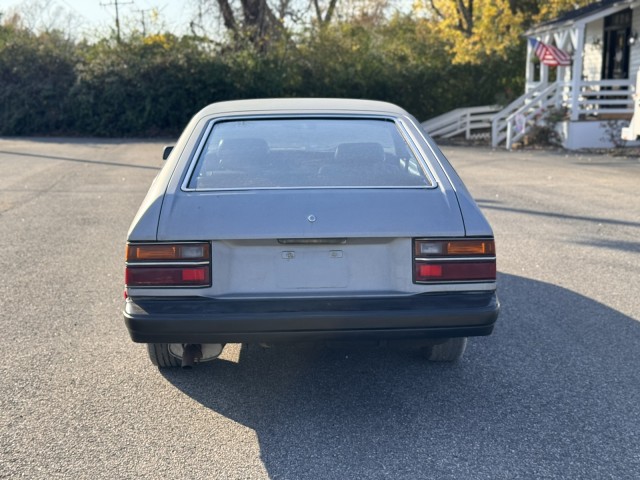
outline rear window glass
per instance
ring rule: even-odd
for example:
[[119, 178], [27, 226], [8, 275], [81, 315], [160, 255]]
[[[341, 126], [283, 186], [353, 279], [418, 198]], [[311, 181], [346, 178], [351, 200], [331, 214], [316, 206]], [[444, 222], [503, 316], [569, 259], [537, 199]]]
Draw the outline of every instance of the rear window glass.
[[381, 119], [298, 118], [294, 119], [255, 119], [222, 121], [215, 123], [207, 139], [187, 185], [189, 189], [201, 190], [257, 188], [359, 187], [426, 187], [431, 185], [421, 163], [414, 155], [393, 121]]

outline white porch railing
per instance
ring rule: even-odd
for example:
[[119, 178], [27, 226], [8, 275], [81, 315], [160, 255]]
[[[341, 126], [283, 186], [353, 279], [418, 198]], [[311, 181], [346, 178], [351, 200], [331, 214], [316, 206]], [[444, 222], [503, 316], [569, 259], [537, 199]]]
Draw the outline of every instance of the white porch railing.
[[[576, 119], [580, 115], [588, 115], [597, 113], [600, 108], [604, 107], [600, 113], [606, 113], [625, 114], [632, 113], [633, 107], [633, 101], [634, 85], [630, 79], [619, 79], [615, 80], [585, 81], [579, 83], [579, 88], [580, 92], [576, 104], [576, 108], [574, 112]], [[572, 95], [573, 87], [572, 82], [556, 82], [559, 87], [558, 97], [561, 101], [561, 105], [572, 111]], [[528, 92], [534, 89], [538, 89], [545, 84], [535, 83], [527, 83], [526, 90]], [[518, 102], [521, 99], [517, 99], [514, 103]]]
[[422, 123], [423, 128], [432, 136], [436, 137], [449, 138], [464, 133], [466, 139], [488, 138], [490, 135], [489, 131], [492, 119], [496, 113], [500, 111], [501, 107], [497, 104], [492, 106], [484, 106], [456, 109], [442, 115], [433, 118]]
[[536, 125], [543, 125], [552, 108], [566, 108], [572, 120], [584, 118], [588, 120], [596, 120], [610, 115], [633, 114], [634, 104], [633, 95], [635, 90], [630, 79], [616, 80], [586, 81], [580, 82], [578, 95], [575, 99], [572, 82], [555, 82], [550, 84], [540, 83], [536, 85], [527, 84], [527, 92], [504, 108], [491, 106], [460, 108], [421, 123], [429, 134], [435, 137], [449, 138], [464, 133], [466, 139], [488, 137], [487, 129], [491, 128], [491, 141], [494, 148], [504, 143], [507, 149], [511, 149], [514, 143], [523, 137]]
[[507, 149], [511, 149], [512, 145], [529, 132], [534, 125], [543, 125], [552, 108], [566, 108], [572, 120], [577, 120], [582, 116], [595, 120], [609, 114], [633, 114], [633, 95], [634, 91], [631, 81], [627, 79], [617, 80], [584, 81], [579, 84], [579, 91], [577, 98], [573, 98], [573, 88], [571, 82], [557, 82], [550, 84], [540, 84], [513, 102], [494, 117], [492, 128], [492, 146], [496, 147], [504, 141]]
[[[577, 103], [577, 107], [573, 112], [575, 116], [582, 115], [619, 114], [633, 114], [633, 99], [634, 87], [631, 80], [627, 79], [620, 80], [583, 81], [580, 85], [580, 90]], [[571, 85], [567, 85], [567, 96], [571, 99]]]

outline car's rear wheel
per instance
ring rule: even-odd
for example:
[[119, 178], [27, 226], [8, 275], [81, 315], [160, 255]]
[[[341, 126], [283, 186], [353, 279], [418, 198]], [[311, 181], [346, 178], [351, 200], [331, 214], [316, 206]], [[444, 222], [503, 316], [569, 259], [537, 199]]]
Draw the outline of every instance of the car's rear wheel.
[[427, 346], [422, 349], [425, 356], [429, 361], [440, 362], [454, 362], [460, 360], [462, 357], [466, 348], [467, 342], [467, 337], [457, 337], [455, 338], [450, 338], [443, 342], [438, 344]]
[[164, 368], [181, 367], [181, 359], [176, 357], [169, 352], [169, 344], [163, 343], [149, 343], [147, 346], [148, 354], [151, 361], [154, 365], [160, 368]]

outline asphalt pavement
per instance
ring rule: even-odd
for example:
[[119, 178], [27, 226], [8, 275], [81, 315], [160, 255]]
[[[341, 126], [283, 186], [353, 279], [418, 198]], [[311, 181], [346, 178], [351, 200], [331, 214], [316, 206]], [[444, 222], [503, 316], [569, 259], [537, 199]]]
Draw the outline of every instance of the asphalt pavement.
[[391, 479], [640, 478], [640, 162], [633, 158], [540, 151], [509, 152], [484, 148], [447, 147], [446, 152], [494, 227], [498, 252], [499, 294], [503, 308], [493, 336], [471, 339], [464, 360], [454, 365], [429, 364], [413, 352], [366, 347], [295, 346], [266, 349], [228, 345], [221, 359], [188, 371], [158, 371], [148, 360], [144, 346], [131, 343], [121, 317], [124, 243], [132, 217], [161, 165], [161, 142], [48, 139], [0, 139], [0, 336], [3, 345], [0, 366], [0, 478]]

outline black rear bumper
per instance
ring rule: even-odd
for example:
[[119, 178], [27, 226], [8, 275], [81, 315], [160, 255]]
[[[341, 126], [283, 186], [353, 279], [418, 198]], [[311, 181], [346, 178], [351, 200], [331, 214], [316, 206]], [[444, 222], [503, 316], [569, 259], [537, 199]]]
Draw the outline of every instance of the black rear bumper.
[[227, 343], [356, 339], [408, 339], [487, 335], [492, 332], [499, 310], [499, 304], [495, 292], [465, 292], [463, 293], [429, 294], [383, 298], [295, 299], [261, 300], [225, 300], [196, 297], [141, 297], [128, 299], [123, 313], [126, 325], [133, 341], [148, 343]]

